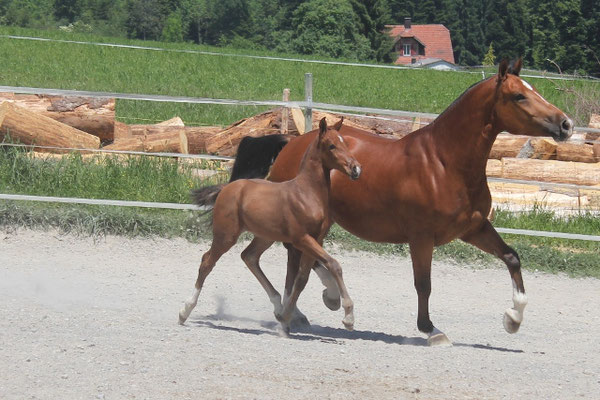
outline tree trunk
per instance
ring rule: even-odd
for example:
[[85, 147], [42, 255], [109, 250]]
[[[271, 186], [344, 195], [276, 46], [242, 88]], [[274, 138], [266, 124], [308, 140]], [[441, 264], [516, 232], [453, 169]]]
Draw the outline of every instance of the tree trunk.
[[112, 141], [114, 138], [113, 134], [115, 125], [115, 99], [105, 99], [78, 97], [46, 96], [40, 95], [22, 95], [11, 93], [0, 93], [0, 102], [7, 101], [11, 102], [30, 111], [40, 114], [80, 130], [91, 134], [100, 138], [102, 142]]
[[502, 161], [502, 178], [525, 180], [535, 180], [539, 181], [585, 185], [600, 185], [600, 163], [584, 163], [548, 160], [537, 160], [510, 158], [504, 158]]
[[[6, 135], [9, 135], [12, 140], [17, 140], [22, 144], [67, 148], [98, 149], [100, 144], [99, 138], [40, 114], [33, 112], [9, 102], [4, 102], [0, 107], [0, 139], [4, 140]], [[69, 150], [49, 149], [36, 148], [35, 150], [47, 152], [69, 152]]]
[[564, 161], [571, 161], [588, 163], [592, 163], [596, 162], [596, 158], [594, 154], [594, 149], [592, 145], [581, 143], [575, 143], [566, 142], [562, 143], [559, 143], [556, 150], [557, 154], [557, 160]]
[[206, 145], [206, 141], [210, 139], [210, 138], [223, 130], [223, 128], [215, 126], [208, 126], [204, 127], [185, 127], [185, 132], [187, 137], [188, 143], [188, 148], [189, 154], [207, 154]]
[[170, 127], [171, 130], [149, 135], [139, 135], [117, 140], [113, 143], [102, 148], [108, 150], [133, 151], [140, 151], [158, 153], [162, 152], [188, 154], [188, 141], [184, 129], [180, 127]]

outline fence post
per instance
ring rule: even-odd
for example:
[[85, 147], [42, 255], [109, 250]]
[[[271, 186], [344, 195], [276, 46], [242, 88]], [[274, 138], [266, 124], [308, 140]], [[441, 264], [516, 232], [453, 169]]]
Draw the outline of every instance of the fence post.
[[[288, 113], [289, 113], [287, 105], [285, 105], [282, 109], [281, 124], [280, 133], [283, 134], [288, 134]], [[283, 91], [283, 101], [287, 103], [288, 101], [289, 103], [290, 90], [289, 88], [285, 88]]]
[[305, 73], [305, 100], [307, 104], [305, 112], [305, 132], [308, 132], [312, 130], [312, 113], [313, 91], [312, 89], [313, 81], [312, 73]]

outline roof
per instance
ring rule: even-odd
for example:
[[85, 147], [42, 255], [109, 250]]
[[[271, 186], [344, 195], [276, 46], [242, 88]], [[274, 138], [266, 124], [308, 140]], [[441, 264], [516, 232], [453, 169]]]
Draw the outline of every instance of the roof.
[[450, 31], [443, 25], [439, 24], [418, 25], [412, 24], [410, 28], [406, 29], [404, 25], [388, 25], [385, 27], [389, 29], [389, 35], [396, 39], [396, 42], [402, 38], [413, 38], [425, 45], [425, 56], [411, 56], [413, 57], [399, 55], [396, 64], [410, 64], [413, 58], [421, 59], [422, 58], [438, 58], [453, 64], [455, 64], [450, 35]]

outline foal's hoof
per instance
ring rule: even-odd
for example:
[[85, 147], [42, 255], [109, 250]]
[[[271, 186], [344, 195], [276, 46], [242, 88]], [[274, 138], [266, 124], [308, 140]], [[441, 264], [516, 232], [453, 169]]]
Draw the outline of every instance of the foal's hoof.
[[340, 309], [341, 305], [341, 301], [339, 295], [335, 297], [332, 298], [327, 296], [327, 289], [324, 289], [322, 295], [323, 301], [327, 308], [328, 308], [333, 311], [336, 311]]
[[187, 317], [183, 316], [181, 312], [179, 314], [179, 323], [180, 325], [184, 325], [187, 319]]
[[302, 314], [298, 315], [294, 315], [290, 322], [290, 327], [294, 329], [295, 330], [301, 330], [306, 329], [311, 327], [310, 323], [306, 316]]
[[513, 309], [507, 309], [504, 315], [503, 320], [503, 324], [506, 331], [511, 334], [515, 333], [519, 330], [521, 322], [517, 311]]

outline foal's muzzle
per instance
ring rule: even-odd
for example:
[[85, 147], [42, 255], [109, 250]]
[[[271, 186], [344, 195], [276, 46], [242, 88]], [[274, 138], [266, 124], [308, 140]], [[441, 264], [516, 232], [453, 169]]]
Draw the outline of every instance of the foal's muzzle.
[[354, 165], [353, 167], [352, 165], [350, 176], [351, 179], [354, 180], [358, 179], [362, 171], [360, 166], [358, 165]]

